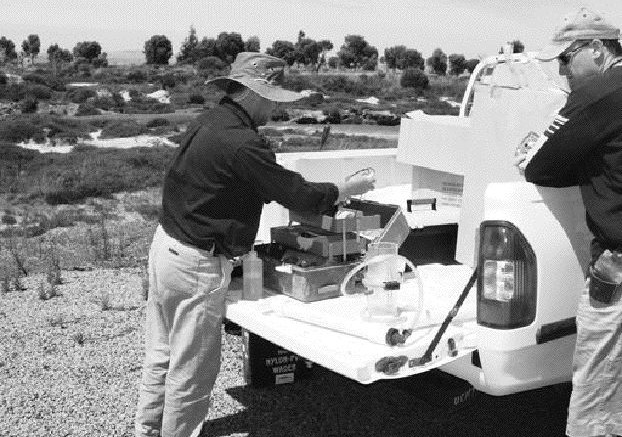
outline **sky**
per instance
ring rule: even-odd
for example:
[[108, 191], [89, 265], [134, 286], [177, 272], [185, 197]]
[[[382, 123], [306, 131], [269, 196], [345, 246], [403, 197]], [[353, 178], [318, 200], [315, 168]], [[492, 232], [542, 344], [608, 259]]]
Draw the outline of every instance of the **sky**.
[[239, 32], [244, 40], [251, 36], [259, 36], [262, 52], [277, 39], [295, 41], [301, 29], [309, 39], [330, 39], [337, 51], [348, 34], [362, 35], [369, 44], [377, 48], [382, 56], [385, 48], [400, 45], [416, 49], [427, 58], [437, 46], [447, 54], [458, 53], [473, 58], [496, 54], [507, 41], [519, 39], [528, 51], [537, 50], [545, 45], [566, 14], [584, 6], [600, 11], [614, 24], [622, 27], [622, 0], [614, 0], [332, 0], [141, 0], [0, 0], [0, 35], [12, 40], [20, 51], [22, 41], [30, 34], [39, 34], [42, 54], [54, 43], [71, 50], [79, 41], [97, 41], [108, 54], [120, 51], [142, 51], [147, 40], [154, 35], [164, 35], [171, 41], [175, 56], [188, 33], [191, 25], [195, 27], [198, 38], [215, 37], [221, 32]]

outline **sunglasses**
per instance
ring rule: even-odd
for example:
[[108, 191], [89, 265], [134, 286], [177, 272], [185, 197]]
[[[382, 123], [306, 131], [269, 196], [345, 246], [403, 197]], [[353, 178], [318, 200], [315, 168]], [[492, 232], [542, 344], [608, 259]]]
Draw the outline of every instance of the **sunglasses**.
[[568, 65], [571, 61], [576, 53], [590, 44], [590, 42], [586, 42], [586, 43], [580, 45], [571, 50], [562, 52], [558, 57], [559, 62], [563, 65]]

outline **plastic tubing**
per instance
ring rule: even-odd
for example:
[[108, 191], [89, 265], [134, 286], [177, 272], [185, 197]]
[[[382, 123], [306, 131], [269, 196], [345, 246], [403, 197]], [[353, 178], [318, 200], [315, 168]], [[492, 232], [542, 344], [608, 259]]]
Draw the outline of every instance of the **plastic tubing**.
[[340, 286], [340, 293], [345, 296], [345, 289], [347, 284], [356, 273], [365, 267], [369, 265], [383, 262], [395, 259], [401, 260], [412, 269], [417, 281], [418, 295], [418, 304], [416, 307], [416, 313], [412, 323], [413, 328], [417, 323], [424, 306], [424, 300], [423, 283], [417, 269], [411, 261], [401, 255], [393, 254], [385, 254], [383, 255], [378, 255], [365, 260], [356, 266], [346, 274]]

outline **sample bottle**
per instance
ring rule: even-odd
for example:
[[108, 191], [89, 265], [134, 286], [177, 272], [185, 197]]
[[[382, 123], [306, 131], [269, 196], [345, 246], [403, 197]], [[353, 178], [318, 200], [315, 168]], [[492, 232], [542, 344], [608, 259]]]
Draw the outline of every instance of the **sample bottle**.
[[257, 300], [263, 297], [263, 262], [253, 247], [249, 253], [244, 256], [243, 263], [243, 299], [248, 300]]

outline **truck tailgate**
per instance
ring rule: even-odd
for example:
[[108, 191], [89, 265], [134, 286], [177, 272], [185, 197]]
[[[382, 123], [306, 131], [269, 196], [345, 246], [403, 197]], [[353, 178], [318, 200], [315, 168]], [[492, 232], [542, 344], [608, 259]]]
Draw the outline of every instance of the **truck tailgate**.
[[[365, 385], [381, 379], [400, 378], [427, 371], [455, 360], [475, 349], [475, 292], [471, 292], [454, 321], [449, 327], [432, 355], [432, 361], [424, 365], [418, 365], [415, 360], [424, 354], [446, 315], [450, 311], [472, 272], [471, 268], [464, 266], [425, 265], [417, 268], [423, 282], [424, 296], [423, 310], [413, 332], [404, 345], [394, 346], [383, 344], [382, 340], [390, 324], [366, 321], [359, 317], [363, 296], [348, 296], [311, 303], [302, 303], [282, 295], [273, 295], [257, 301], [240, 301], [228, 303], [227, 318], [246, 329], [307, 359]], [[397, 304], [401, 308], [409, 299], [409, 293], [416, 294], [416, 281], [410, 280], [403, 284], [403, 291]], [[400, 326], [404, 327], [410, 321], [406, 318]], [[348, 326], [353, 328], [348, 334]]]

